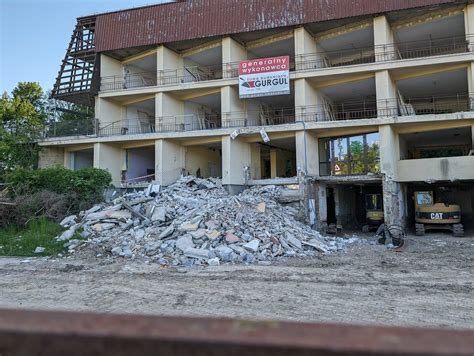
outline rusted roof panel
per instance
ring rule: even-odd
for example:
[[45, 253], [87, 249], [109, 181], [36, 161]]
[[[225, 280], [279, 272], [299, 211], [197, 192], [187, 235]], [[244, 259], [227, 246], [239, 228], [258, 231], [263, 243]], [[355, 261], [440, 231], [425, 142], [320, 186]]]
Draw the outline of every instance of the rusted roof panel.
[[139, 8], [97, 15], [96, 30], [96, 51], [100, 52], [133, 47], [159, 44], [191, 39], [224, 35], [305, 24], [308, 23], [381, 13], [392, 11], [433, 5], [454, 3], [459, 4], [460, 0], [386, 0], [382, 1], [368, 0], [189, 0], [180, 2]]

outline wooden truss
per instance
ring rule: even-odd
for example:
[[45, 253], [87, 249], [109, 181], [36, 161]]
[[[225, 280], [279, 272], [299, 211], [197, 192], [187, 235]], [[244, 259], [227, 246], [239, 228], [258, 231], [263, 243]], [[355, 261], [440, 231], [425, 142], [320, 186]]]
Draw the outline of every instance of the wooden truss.
[[89, 17], [79, 18], [73, 33], [64, 59], [62, 62], [51, 96], [56, 99], [71, 102], [77, 104], [89, 106], [94, 106], [94, 96], [98, 93], [99, 79], [99, 69], [100, 65], [99, 61], [100, 57], [96, 55], [94, 43], [95, 29], [95, 16]]

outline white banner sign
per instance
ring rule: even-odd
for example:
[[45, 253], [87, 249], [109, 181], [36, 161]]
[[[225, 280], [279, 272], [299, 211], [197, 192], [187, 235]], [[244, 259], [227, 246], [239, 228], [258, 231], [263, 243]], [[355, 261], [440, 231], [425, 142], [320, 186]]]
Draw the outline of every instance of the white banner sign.
[[289, 61], [289, 56], [280, 56], [282, 57], [263, 58], [259, 59], [242, 61], [239, 65], [239, 98], [247, 98], [290, 94]]

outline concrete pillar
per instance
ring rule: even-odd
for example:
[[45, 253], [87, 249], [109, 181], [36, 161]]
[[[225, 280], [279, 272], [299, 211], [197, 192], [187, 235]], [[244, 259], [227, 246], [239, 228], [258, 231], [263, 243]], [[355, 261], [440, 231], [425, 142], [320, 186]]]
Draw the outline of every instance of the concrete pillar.
[[155, 95], [155, 116], [157, 121], [156, 126], [157, 131], [174, 131], [178, 129], [180, 124], [184, 124], [184, 102], [172, 94], [160, 92]]
[[99, 128], [104, 128], [102, 127], [108, 126], [109, 129], [113, 129], [113, 127], [121, 127], [120, 121], [122, 121], [125, 117], [125, 109], [119, 104], [109, 99], [104, 98], [96, 97], [95, 104], [95, 115], [99, 122]]
[[314, 190], [316, 210], [316, 221], [315, 225], [316, 229], [320, 231], [324, 231], [327, 227], [327, 205], [326, 188], [327, 188], [325, 183], [318, 182], [314, 184]]
[[155, 178], [162, 186], [167, 186], [175, 182], [181, 175], [182, 171], [185, 167], [185, 148], [182, 146], [169, 140], [161, 139], [155, 141]]
[[397, 90], [396, 85], [392, 80], [390, 74], [388, 70], [375, 72], [376, 92], [378, 117], [394, 116], [398, 116], [397, 94]]
[[239, 99], [238, 87], [234, 86], [225, 86], [221, 88], [221, 101], [222, 123], [222, 127], [229, 127], [236, 126], [231, 124], [232, 121], [238, 120], [240, 121], [244, 119], [245, 115], [241, 114], [236, 115], [235, 112], [245, 112], [246, 108], [245, 101]]
[[118, 146], [112, 144], [100, 143], [94, 143], [94, 168], [98, 168], [106, 170], [111, 174], [112, 178], [112, 184], [117, 187], [119, 187], [121, 183], [122, 156], [122, 149]]
[[471, 127], [471, 139], [472, 141], [471, 150], [474, 150], [474, 123]]
[[251, 152], [251, 179], [261, 179], [261, 148], [260, 144], [256, 143], [252, 143], [250, 146]]
[[223, 78], [230, 78], [238, 76], [238, 62], [242, 61], [247, 59], [247, 49], [242, 45], [230, 37], [224, 37], [222, 40], [222, 52], [223, 74]]
[[319, 63], [318, 59], [320, 59], [320, 52], [322, 52], [318, 47], [315, 38], [303, 27], [299, 27], [294, 30], [295, 54], [295, 62], [296, 70], [301, 70], [319, 67]]
[[406, 220], [406, 192], [403, 186], [397, 180], [397, 163], [400, 156], [399, 139], [397, 134], [390, 125], [383, 125], [379, 127], [380, 141], [381, 172], [383, 177], [383, 191], [384, 217], [386, 224], [390, 225], [395, 224], [405, 226]]
[[470, 62], [467, 69], [468, 81], [468, 93], [470, 100], [470, 110], [474, 110], [474, 62]]
[[278, 162], [278, 150], [276, 149], [271, 149], [270, 152], [270, 167], [271, 175], [270, 173], [271, 178], [275, 178], [278, 177]]
[[123, 68], [122, 63], [118, 60], [103, 54], [100, 54], [101, 58], [100, 59], [100, 74], [102, 77], [106, 77], [115, 76], [122, 77], [123, 73]]
[[60, 166], [64, 166], [64, 157], [65, 155], [63, 147], [49, 146], [50, 147], [41, 146], [40, 148], [38, 160], [38, 168], [40, 169], [49, 167]]
[[298, 79], [294, 81], [295, 99], [295, 107], [296, 121], [325, 121], [323, 103], [322, 99], [318, 90], [313, 87], [307, 79]]
[[302, 172], [306, 176], [319, 176], [319, 164], [318, 143], [318, 139], [309, 132], [307, 131], [297, 131], [295, 135], [296, 153], [296, 157], [297, 173]]
[[246, 184], [246, 177], [245, 168], [251, 166], [251, 151], [250, 144], [239, 139], [240, 138], [233, 139], [229, 136], [224, 136], [222, 139], [222, 166], [223, 184], [229, 186], [234, 186], [238, 189]]
[[474, 51], [474, 4], [468, 4], [464, 9], [464, 22], [466, 38], [468, 45], [469, 51]]
[[375, 61], [383, 61], [392, 60], [396, 59], [396, 53], [394, 45], [394, 39], [393, 32], [386, 16], [379, 16], [374, 18], [373, 22], [374, 30], [374, 39]]
[[165, 70], [177, 70], [183, 68], [183, 60], [182, 56], [168, 48], [162, 45], [157, 48], [156, 59], [157, 57], [157, 70], [160, 75], [160, 71]]

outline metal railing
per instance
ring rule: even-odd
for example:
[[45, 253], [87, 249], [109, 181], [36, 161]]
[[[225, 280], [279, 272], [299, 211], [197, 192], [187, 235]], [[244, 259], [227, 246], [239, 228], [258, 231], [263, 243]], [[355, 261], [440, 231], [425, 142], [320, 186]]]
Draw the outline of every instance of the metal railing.
[[97, 135], [100, 136], [132, 135], [139, 134], [143, 134], [165, 132], [176, 132], [200, 130], [216, 129], [221, 127], [221, 115], [217, 114], [208, 114], [204, 117], [194, 114], [187, 115], [165, 116], [146, 119], [134, 119], [120, 120], [98, 126]]
[[43, 132], [43, 137], [46, 138], [59, 137], [76, 136], [80, 136], [95, 135], [97, 130], [98, 124], [98, 120], [94, 118], [85, 118], [87, 119], [71, 120], [67, 120], [55, 122], [50, 122], [45, 125]]
[[[448, 54], [469, 52], [471, 49], [469, 44], [474, 41], [474, 35], [468, 34], [467, 35], [455, 36], [423, 40], [399, 42], [383, 45], [345, 49], [334, 51], [322, 51], [318, 53], [310, 53], [290, 58], [290, 71], [299, 71], [342, 66], [405, 59], [417, 58]], [[114, 76], [107, 76], [101, 77], [101, 91], [119, 90], [162, 85], [169, 85], [232, 78], [238, 77], [239, 61], [209, 66], [186, 66], [182, 68], [156, 71], [147, 71]]]
[[423, 40], [399, 42], [383, 45], [346, 49], [335, 51], [322, 51], [319, 53], [312, 53], [296, 56], [296, 71], [343, 66], [403, 59], [417, 58], [448, 54], [470, 52], [469, 43], [474, 41], [474, 35], [453, 36], [428, 40]]
[[474, 97], [466, 93], [461, 93], [456, 95], [433, 96], [414, 98], [404, 98], [402, 102], [396, 99], [385, 100], [349, 101], [338, 103], [280, 108], [269, 108], [264, 110], [227, 112], [220, 114], [206, 114], [205, 116], [196, 114], [154, 117], [150, 118], [135, 118], [110, 122], [102, 122], [98, 119], [94, 119], [49, 123], [44, 130], [44, 138], [91, 135], [104, 136], [145, 134], [164, 132], [177, 132], [226, 128], [281, 125], [304, 121], [305, 122], [316, 122], [365, 119], [384, 117], [394, 117], [436, 114], [444, 114], [474, 111]]
[[290, 107], [288, 108], [276, 108], [264, 112], [260, 111], [252, 111], [230, 112], [223, 113], [222, 120], [222, 127], [228, 128], [233, 127], [240, 127], [263, 126], [275, 125], [290, 124], [295, 122], [295, 107]]
[[155, 86], [158, 84], [157, 79], [157, 71], [145, 71], [143, 72], [130, 74], [126, 74], [118, 76], [109, 76], [101, 77], [101, 81], [100, 90], [103, 91], [119, 90], [137, 88]]
[[453, 95], [433, 96], [414, 98], [404, 98], [402, 102], [396, 99], [365, 101], [349, 101], [341, 103], [325, 104], [300, 107], [296, 107], [296, 115], [297, 121], [315, 122], [365, 119], [381, 117], [409, 116], [433, 114], [445, 114], [459, 112], [474, 111], [474, 98], [465, 93]]

